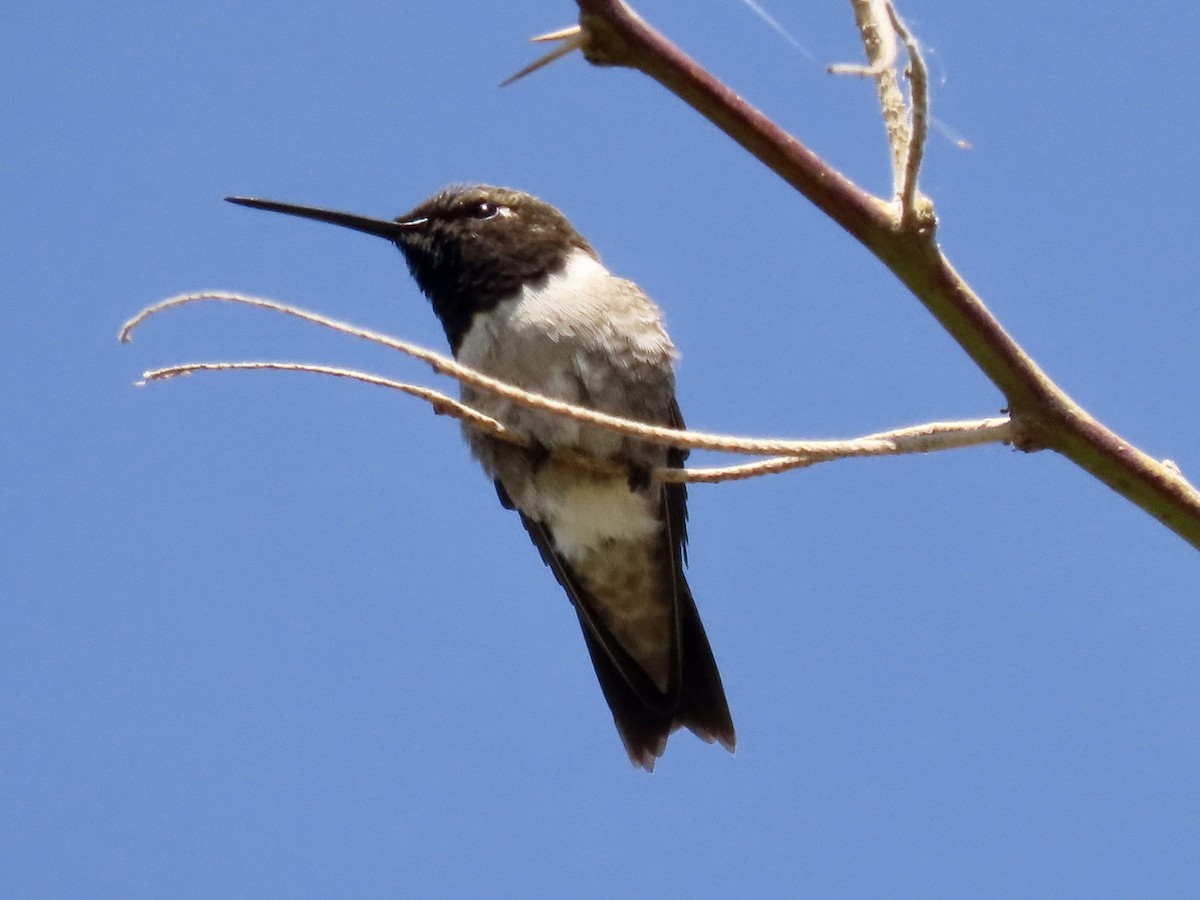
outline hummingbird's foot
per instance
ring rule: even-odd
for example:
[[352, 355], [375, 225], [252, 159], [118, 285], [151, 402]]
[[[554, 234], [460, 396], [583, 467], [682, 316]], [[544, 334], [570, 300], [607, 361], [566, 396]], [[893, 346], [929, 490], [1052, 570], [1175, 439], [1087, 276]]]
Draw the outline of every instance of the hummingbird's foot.
[[652, 467], [646, 465], [629, 462], [627, 465], [627, 482], [631, 492], [645, 492], [650, 488], [652, 480]]
[[550, 458], [551, 454], [550, 448], [534, 438], [531, 438], [527, 452], [531, 473], [535, 476]]

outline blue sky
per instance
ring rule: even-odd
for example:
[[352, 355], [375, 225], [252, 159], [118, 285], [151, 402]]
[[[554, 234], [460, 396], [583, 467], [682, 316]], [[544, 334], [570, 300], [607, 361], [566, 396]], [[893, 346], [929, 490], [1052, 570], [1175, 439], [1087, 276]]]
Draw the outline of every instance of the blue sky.
[[[652, 777], [631, 769], [621, 750], [568, 605], [513, 516], [501, 509], [450, 422], [383, 390], [308, 376], [231, 373], [135, 389], [141, 370], [176, 361], [257, 358], [332, 362], [436, 384], [427, 371], [390, 353], [263, 312], [198, 306], [151, 321], [129, 347], [115, 341], [119, 323], [152, 300], [211, 287], [269, 295], [441, 348], [440, 329], [393, 249], [375, 239], [222, 204], [232, 192], [393, 216], [451, 181], [490, 181], [531, 190], [563, 209], [617, 273], [636, 279], [662, 305], [681, 351], [680, 403], [694, 428], [767, 435], [842, 437], [929, 420], [993, 415], [1004, 400], [880, 265], [714, 129], [645, 77], [568, 61], [504, 91], [495, 84], [535, 55], [524, 38], [571, 22], [571, 3], [51, 3], [12, 5], [0, 34], [0, 372], [0, 894], [25, 897], [496, 896], [1196, 896], [1200, 875], [1200, 558], [1178, 538], [1062, 459], [993, 447], [929, 457], [840, 463], [769, 480], [692, 490], [690, 579], [721, 667], [741, 742], [735, 757], [678, 734]], [[1025, 347], [1088, 409], [1148, 452], [1200, 475], [1200, 280], [1193, 5], [949, 4], [913, 0], [903, 10], [931, 51], [935, 115], [973, 149], [933, 136], [922, 185], [938, 204], [946, 252]], [[735, 0], [696, 6], [647, 1], [638, 8], [690, 52], [862, 185], [887, 190], [887, 157], [870, 84], [828, 76]], [[768, 6], [821, 64], [860, 56], [846, 2]]]

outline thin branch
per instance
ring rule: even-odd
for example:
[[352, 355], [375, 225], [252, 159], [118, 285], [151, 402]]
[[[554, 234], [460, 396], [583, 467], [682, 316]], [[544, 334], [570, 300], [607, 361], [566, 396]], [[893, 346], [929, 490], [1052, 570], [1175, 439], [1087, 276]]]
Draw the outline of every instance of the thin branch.
[[385, 387], [428, 402], [436, 414], [453, 417], [501, 441], [520, 446], [530, 446], [529, 439], [492, 418], [465, 404], [435, 390], [352, 369], [313, 364], [261, 361], [232, 362], [190, 363], [170, 366], [144, 372], [142, 381], [136, 383], [139, 387], [155, 381], [163, 381], [202, 372], [233, 371], [260, 371], [264, 370], [313, 373], [354, 380], [376, 386]]
[[[656, 468], [652, 475], [661, 482], [714, 483], [764, 476], [841, 459], [913, 454], [1005, 442], [1012, 438], [1011, 423], [1005, 417], [961, 422], [933, 423], [882, 432], [851, 440], [805, 442], [812, 450], [808, 455], [779, 457], [724, 467], [688, 469], [665, 467]], [[355, 370], [315, 364], [261, 361], [180, 364], [145, 372], [139, 385], [180, 377], [199, 372], [244, 371], [267, 371], [304, 372], [349, 379], [398, 391], [430, 403], [435, 412], [453, 417], [502, 441], [519, 446], [532, 446], [529, 438], [471, 407], [434, 390]], [[560, 462], [594, 471], [626, 477], [627, 469], [615, 463], [567, 450], [553, 450], [551, 456]], [[639, 423], [623, 420], [635, 429]]]
[[837, 75], [850, 75], [875, 79], [881, 109], [892, 159], [893, 195], [898, 199], [902, 194], [903, 175], [910, 137], [906, 104], [896, 76], [895, 66], [898, 53], [895, 29], [888, 14], [888, 0], [850, 0], [869, 65], [838, 64], [828, 67], [829, 73]]
[[648, 25], [620, 0], [578, 0], [580, 24], [590, 35], [583, 56], [596, 65], [638, 68], [697, 110], [867, 247], [914, 293], [982, 371], [1002, 391], [1021, 434], [1021, 449], [1052, 448], [1164, 523], [1191, 544], [1200, 548], [1200, 492], [1175, 472], [1097, 422], [1043, 372], [1005, 330], [934, 243], [932, 228], [896, 229], [892, 205], [870, 195], [740, 97]]
[[903, 101], [893, 72], [898, 53], [895, 31], [886, 25], [888, 18], [886, 10], [886, 0], [850, 0], [868, 58], [868, 65], [841, 63], [829, 65], [826, 70], [829, 74], [877, 79], [891, 75], [890, 86], [895, 102], [891, 104], [884, 102], [883, 106], [897, 108], [903, 111]]
[[[851, 0], [864, 48], [870, 62], [868, 66], [841, 64], [828, 67], [829, 73], [872, 78], [876, 80], [881, 109], [892, 157], [893, 195], [898, 211], [897, 224], [902, 229], [925, 229], [931, 232], [937, 224], [931, 205], [917, 194], [917, 184], [928, 132], [928, 72], [918, 43], [896, 10], [893, 0]], [[897, 36], [904, 42], [908, 61], [906, 72], [910, 85], [910, 97], [907, 103], [899, 86], [896, 66], [898, 55]]]
[[[848, 442], [823, 442], [819, 440], [783, 440], [776, 438], [748, 438], [667, 428], [610, 415], [521, 389], [480, 372], [424, 347], [316, 313], [263, 298], [223, 292], [201, 292], [194, 294], [179, 294], [148, 306], [122, 326], [119, 337], [122, 343], [130, 342], [137, 327], [156, 314], [195, 302], [217, 301], [255, 307], [278, 312], [395, 350], [425, 362], [439, 373], [524, 406], [657, 444], [697, 450], [768, 456], [812, 456], [827, 453], [832, 445], [845, 446]], [[146, 381], [186, 374], [185, 367], [173, 367], [143, 374]], [[918, 426], [914, 434], [924, 431], [934, 436], [947, 430], [946, 426]], [[195, 364], [191, 371], [217, 366], [237, 366], [242, 364]], [[980, 443], [1012, 439], [1012, 433], [1005, 431], [1003, 437], [987, 439]], [[252, 361], [243, 367], [266, 367]], [[999, 420], [982, 420], [990, 426]]]
[[619, 417], [605, 414], [525, 391], [464, 366], [443, 355], [411, 343], [272, 300], [225, 292], [201, 292], [170, 297], [141, 311], [124, 325], [120, 333], [122, 343], [131, 340], [134, 330], [150, 316], [190, 303], [214, 301], [233, 303], [271, 310], [316, 324], [393, 349], [429, 364], [436, 372], [533, 409], [565, 416], [578, 421], [612, 430], [650, 442], [671, 446], [739, 453], [773, 455], [807, 454], [811, 449], [807, 444], [769, 439], [741, 439], [730, 441], [719, 436], [630, 422]]
[[640, 19], [629, 7], [617, 0], [576, 0], [581, 10], [579, 24], [589, 35], [588, 43], [582, 48], [584, 57], [599, 66], [626, 66], [642, 70], [693, 106], [860, 240], [873, 242], [880, 230], [890, 231], [893, 220], [891, 205], [865, 191], [754, 108]]
[[918, 43], [897, 11], [892, 0], [887, 0], [886, 7], [892, 25], [905, 44], [908, 61], [907, 72], [910, 85], [911, 105], [907, 144], [901, 174], [898, 201], [900, 206], [901, 228], [916, 227], [922, 218], [928, 219], [932, 217], [932, 208], [919, 209], [917, 188], [919, 175], [928, 135], [929, 107], [928, 70]]

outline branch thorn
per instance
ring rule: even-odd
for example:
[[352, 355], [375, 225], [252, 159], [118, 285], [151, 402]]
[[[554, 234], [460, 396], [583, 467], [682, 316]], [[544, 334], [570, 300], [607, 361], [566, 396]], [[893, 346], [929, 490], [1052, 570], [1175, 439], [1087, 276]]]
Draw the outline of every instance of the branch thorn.
[[505, 87], [565, 56], [577, 49], [583, 48], [589, 39], [588, 33], [578, 24], [529, 38], [531, 42], [538, 43], [561, 41], [561, 44], [501, 82], [500, 86]]

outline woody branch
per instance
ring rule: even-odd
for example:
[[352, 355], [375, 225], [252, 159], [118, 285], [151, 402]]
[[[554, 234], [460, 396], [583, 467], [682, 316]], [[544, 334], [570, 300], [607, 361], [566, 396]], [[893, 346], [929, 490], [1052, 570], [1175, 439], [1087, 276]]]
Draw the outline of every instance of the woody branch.
[[650, 26], [621, 0], [577, 0], [580, 16], [573, 43], [593, 65], [634, 68], [653, 78], [716, 125], [869, 249], [914, 294], [1004, 396], [1019, 436], [1016, 446], [1029, 451], [1047, 448], [1059, 453], [1162, 522], [1194, 546], [1200, 548], [1200, 494], [1171, 464], [1156, 460], [1098, 422], [1052, 380], [1008, 333], [942, 252], [935, 239], [936, 221], [932, 205], [915, 190], [921, 159], [916, 133], [924, 128], [928, 93], [918, 46], [889, 1], [852, 0], [873, 69], [887, 61], [870, 36], [900, 36], [908, 56], [912, 103], [908, 110], [908, 137], [897, 125], [894, 108], [884, 97], [884, 113], [890, 136], [894, 171], [899, 173], [898, 203], [878, 198], [861, 188], [735, 93]]

